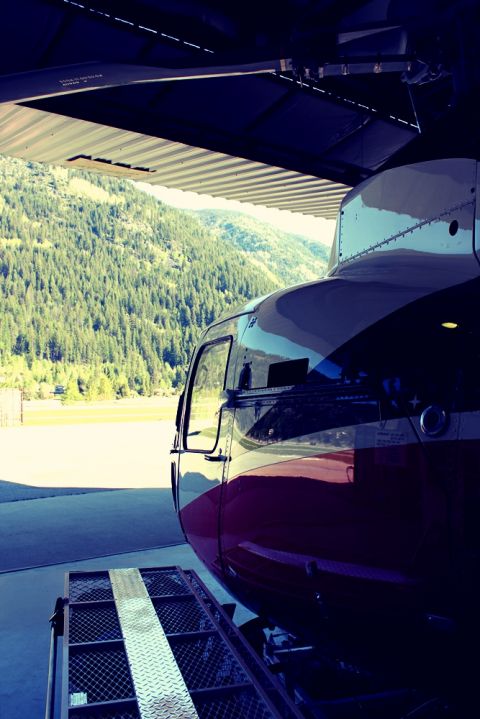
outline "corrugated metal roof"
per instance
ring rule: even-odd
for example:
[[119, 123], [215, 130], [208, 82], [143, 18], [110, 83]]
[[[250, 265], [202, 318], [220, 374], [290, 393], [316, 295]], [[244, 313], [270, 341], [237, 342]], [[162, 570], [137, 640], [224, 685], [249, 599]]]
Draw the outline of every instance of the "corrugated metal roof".
[[68, 166], [73, 164], [112, 175], [125, 176], [153, 184], [307, 214], [330, 219], [335, 218], [343, 196], [350, 188], [344, 185], [264, 164], [163, 139], [17, 105], [0, 105], [0, 153], [28, 160]]

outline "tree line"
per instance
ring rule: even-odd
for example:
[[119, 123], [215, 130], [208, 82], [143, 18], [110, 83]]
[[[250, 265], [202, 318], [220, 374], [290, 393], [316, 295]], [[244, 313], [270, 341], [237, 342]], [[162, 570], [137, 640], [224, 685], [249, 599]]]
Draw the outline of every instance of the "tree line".
[[56, 383], [65, 386], [70, 399], [93, 399], [168, 392], [182, 384], [189, 358], [201, 330], [229, 308], [270, 291], [279, 285], [279, 279], [266, 276], [246, 255], [210, 231], [192, 215], [164, 205], [127, 181], [0, 157], [0, 385], [23, 388], [26, 397], [47, 397]]

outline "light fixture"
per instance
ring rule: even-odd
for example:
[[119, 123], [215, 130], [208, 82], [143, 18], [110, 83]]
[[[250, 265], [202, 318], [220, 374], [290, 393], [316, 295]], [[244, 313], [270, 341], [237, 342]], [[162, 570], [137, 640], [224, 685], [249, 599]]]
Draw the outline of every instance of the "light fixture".
[[456, 329], [458, 326], [458, 324], [454, 322], [444, 322], [440, 325], [443, 327], [449, 329]]
[[108, 159], [83, 155], [78, 155], [67, 159], [67, 162], [74, 167], [89, 170], [99, 171], [103, 174], [118, 177], [126, 177], [139, 180], [146, 176], [153, 174], [156, 171], [149, 168], [133, 166], [125, 163], [118, 162], [114, 162]]

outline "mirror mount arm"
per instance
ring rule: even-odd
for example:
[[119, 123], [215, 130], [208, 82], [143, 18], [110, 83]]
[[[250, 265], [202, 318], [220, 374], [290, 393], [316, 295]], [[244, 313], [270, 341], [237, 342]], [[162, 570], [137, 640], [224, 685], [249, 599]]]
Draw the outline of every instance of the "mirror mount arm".
[[220, 409], [235, 409], [235, 402], [237, 394], [236, 390], [232, 389], [226, 389], [221, 393], [220, 398], [222, 402]]

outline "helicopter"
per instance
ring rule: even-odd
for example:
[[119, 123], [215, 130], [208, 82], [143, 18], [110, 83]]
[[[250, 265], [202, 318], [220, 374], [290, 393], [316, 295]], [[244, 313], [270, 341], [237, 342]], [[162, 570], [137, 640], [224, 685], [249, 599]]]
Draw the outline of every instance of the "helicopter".
[[479, 307], [480, 277], [477, 203], [478, 161], [455, 157], [392, 168], [361, 183], [346, 196], [340, 208], [327, 277], [272, 293], [218, 320], [205, 330], [193, 355], [177, 415], [172, 464], [172, 488], [175, 507], [186, 538], [210, 571], [248, 607], [275, 623], [310, 635], [322, 613], [385, 617], [399, 621], [431, 621], [452, 626], [470, 616], [477, 600], [480, 552], [480, 456]]

